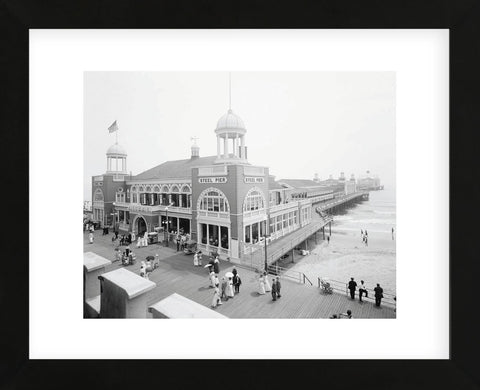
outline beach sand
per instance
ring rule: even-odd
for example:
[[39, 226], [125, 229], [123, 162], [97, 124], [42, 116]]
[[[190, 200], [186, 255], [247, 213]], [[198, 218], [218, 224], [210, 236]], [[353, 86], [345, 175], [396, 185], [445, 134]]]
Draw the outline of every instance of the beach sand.
[[344, 229], [340, 226], [333, 226], [330, 242], [318, 240], [318, 246], [312, 245], [308, 256], [296, 256], [296, 262], [291, 269], [297, 271], [302, 272], [316, 285], [318, 277], [325, 277], [342, 282], [348, 282], [352, 276], [358, 282], [363, 279], [368, 289], [373, 289], [378, 282], [383, 287], [385, 292], [395, 294], [396, 286], [396, 275], [391, 269], [395, 270], [396, 254], [396, 241], [392, 239], [391, 233], [369, 231], [368, 247], [362, 241], [360, 230], [356, 232], [351, 229]]

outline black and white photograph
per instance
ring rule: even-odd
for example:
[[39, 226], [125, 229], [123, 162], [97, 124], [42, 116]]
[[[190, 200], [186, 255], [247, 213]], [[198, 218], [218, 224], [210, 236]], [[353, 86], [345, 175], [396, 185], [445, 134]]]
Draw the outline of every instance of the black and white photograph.
[[226, 318], [247, 319], [272, 318], [361, 319], [396, 318], [396, 245], [395, 72], [104, 72], [84, 72], [84, 318]]

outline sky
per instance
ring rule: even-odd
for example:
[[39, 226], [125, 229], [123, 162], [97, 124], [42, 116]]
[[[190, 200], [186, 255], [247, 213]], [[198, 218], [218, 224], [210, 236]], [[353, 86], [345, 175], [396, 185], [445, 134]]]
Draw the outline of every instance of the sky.
[[[248, 161], [254, 165], [267, 166], [276, 179], [312, 179], [316, 172], [322, 180], [332, 175], [336, 179], [343, 171], [348, 179], [352, 173], [357, 178], [368, 170], [373, 174], [377, 174], [385, 187], [395, 187], [395, 72], [231, 72], [231, 108], [243, 121], [247, 130], [245, 144], [248, 148]], [[190, 158], [191, 137], [197, 137], [201, 156], [216, 155], [216, 137], [214, 131], [217, 121], [229, 109], [229, 72], [84, 72], [84, 200], [91, 201], [91, 176], [106, 173], [106, 151], [115, 141], [116, 133], [108, 133], [108, 128], [116, 119], [118, 124], [118, 142], [127, 152], [127, 170], [135, 175], [166, 161]]]

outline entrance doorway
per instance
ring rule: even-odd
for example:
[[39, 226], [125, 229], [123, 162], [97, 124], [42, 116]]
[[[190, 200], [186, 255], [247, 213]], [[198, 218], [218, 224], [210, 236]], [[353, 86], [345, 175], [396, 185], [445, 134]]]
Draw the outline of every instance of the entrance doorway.
[[138, 216], [136, 225], [137, 235], [142, 237], [147, 230], [147, 227], [145, 219], [143, 217], [139, 217]]

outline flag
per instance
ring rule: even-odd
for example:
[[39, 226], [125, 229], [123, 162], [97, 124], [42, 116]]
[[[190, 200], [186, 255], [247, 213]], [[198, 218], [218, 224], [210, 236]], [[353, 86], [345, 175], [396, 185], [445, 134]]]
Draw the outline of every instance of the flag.
[[118, 131], [118, 127], [116, 119], [108, 129], [110, 134], [111, 133], [117, 131]]

